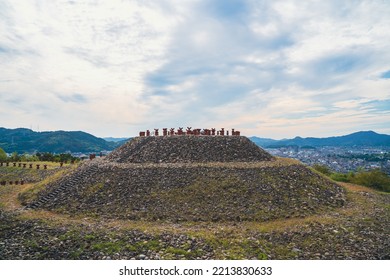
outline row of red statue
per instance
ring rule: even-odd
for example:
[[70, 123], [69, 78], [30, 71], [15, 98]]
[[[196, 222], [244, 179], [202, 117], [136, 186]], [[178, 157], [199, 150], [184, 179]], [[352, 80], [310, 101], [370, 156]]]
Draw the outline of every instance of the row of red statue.
[[[96, 158], [96, 154], [90, 154], [89, 157], [90, 160], [92, 160]], [[101, 151], [99, 155], [101, 157], [103, 157], [103, 153]]]
[[[17, 185], [20, 183], [22, 185], [24, 185], [24, 180], [19, 181], [17, 180], [15, 181], [9, 181], [9, 184], [12, 185], [14, 184]], [[0, 181], [0, 185], [5, 186], [7, 183], [7, 181]]]
[[[18, 167], [22, 167], [23, 165], [23, 168], [26, 168], [27, 164], [28, 164], [30, 169], [33, 168], [33, 164], [32, 163], [22, 163], [18, 162], [20, 163], [13, 162], [13, 167], [17, 167], [15, 166], [18, 165]], [[0, 166], [4, 166], [2, 165], [5, 164], [5, 166], [10, 166], [10, 163], [8, 162], [2, 163], [4, 162], [0, 162]], [[36, 164], [36, 169], [40, 169], [41, 164]], [[43, 168], [46, 169], [47, 169], [47, 165], [45, 164], [43, 164]]]
[[[14, 167], [21, 167], [26, 168], [27, 164], [31, 170], [32, 169], [34, 164], [33, 163], [29, 163], [13, 162], [0, 162], [0, 167], [5, 166], [7, 167], [12, 165]], [[36, 168], [36, 169], [40, 169], [41, 165], [43, 166], [43, 169], [48, 169], [48, 165], [46, 164], [35, 164]], [[61, 168], [63, 166], [64, 162], [59, 162]], [[74, 162], [76, 161], [71, 161], [72, 164], [76, 163]]]
[[[229, 136], [229, 130], [224, 131], [226, 130], [222, 127], [221, 130], [216, 130], [215, 128], [209, 129], [192, 129], [192, 127], [187, 127], [186, 131], [184, 131], [182, 127], [179, 127], [176, 132], [174, 128], [171, 128], [169, 131], [167, 128], [163, 128], [163, 131], [162, 136], [186, 135], [194, 135], [198, 136], [203, 135], [212, 135], [225, 136]], [[148, 130], [139, 132], [139, 136], [141, 137], [150, 136], [159, 136], [159, 129], [154, 129], [154, 133]], [[240, 131], [235, 131], [235, 129], [232, 129], [231, 134], [233, 136], [240, 136]]]

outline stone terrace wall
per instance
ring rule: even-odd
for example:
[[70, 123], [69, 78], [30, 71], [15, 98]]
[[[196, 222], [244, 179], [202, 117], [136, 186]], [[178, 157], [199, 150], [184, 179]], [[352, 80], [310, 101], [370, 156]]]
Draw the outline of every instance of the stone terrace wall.
[[[90, 167], [75, 173], [68, 179], [76, 183], [67, 184], [66, 190], [60, 190], [57, 194], [57, 199], [42, 199], [39, 207], [71, 214], [85, 213], [104, 217], [136, 220], [141, 219], [151, 220], [190, 221], [206, 221], [265, 220], [288, 217], [299, 217], [316, 213], [324, 209], [340, 206], [344, 203], [343, 190], [337, 185], [312, 172], [302, 165], [256, 168], [221, 168], [199, 167], [195, 166], [179, 168], [173, 167], [146, 167], [129, 168], [125, 165], [99, 162], [99, 164], [89, 163]], [[85, 174], [85, 170], [94, 170], [89, 174]]]
[[106, 160], [122, 163], [141, 163], [152, 162], [156, 163], [167, 162], [238, 162], [268, 161], [274, 159], [270, 154], [260, 148], [246, 137], [242, 136], [160, 136], [156, 137], [136, 137], [110, 154]]
[[239, 136], [189, 136], [170, 136], [138, 137], [122, 146], [103, 159], [96, 159], [87, 162], [73, 172], [47, 187], [28, 208], [41, 208], [71, 214], [83, 214], [111, 218], [180, 221], [261, 221], [289, 217], [302, 217], [344, 205], [344, 194], [343, 189], [331, 181], [313, 172], [303, 165], [274, 158], [245, 137]]

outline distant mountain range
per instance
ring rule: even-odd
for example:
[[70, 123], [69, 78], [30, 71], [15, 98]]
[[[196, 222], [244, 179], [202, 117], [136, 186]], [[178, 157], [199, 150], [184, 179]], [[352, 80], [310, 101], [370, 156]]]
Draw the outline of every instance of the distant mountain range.
[[29, 129], [22, 128], [12, 129], [0, 128], [0, 147], [8, 153], [16, 152], [20, 153], [47, 152], [57, 153], [74, 152], [98, 152], [106, 150], [113, 150], [121, 144], [110, 142], [81, 131], [68, 131], [36, 132]]
[[331, 137], [323, 138], [319, 138], [307, 137], [309, 138], [296, 137], [292, 139], [288, 139], [276, 140], [267, 138], [249, 137], [252, 141], [258, 145], [266, 148], [279, 147], [289, 146], [308, 147], [320, 147], [327, 146], [348, 147], [369, 146], [373, 147], [386, 146], [390, 146], [390, 135], [381, 134], [371, 131], [362, 131], [343, 136]]
[[[47, 152], [57, 153], [74, 152], [81, 152], [86, 153], [91, 152], [110, 151], [127, 142], [130, 138], [98, 138], [90, 134], [80, 131], [58, 131], [36, 132], [29, 129], [23, 128], [12, 129], [0, 128], [0, 147], [8, 153], [16, 152], [20, 153]], [[353, 147], [360, 146], [370, 146], [374, 147], [383, 146], [390, 146], [390, 135], [380, 134], [370, 131], [362, 131], [343, 136], [323, 138], [316, 138], [310, 137], [306, 138], [296, 137], [292, 139], [275, 140], [267, 138], [249, 137], [253, 142], [262, 147], [268, 148], [289, 146], [310, 147], [335, 146]]]

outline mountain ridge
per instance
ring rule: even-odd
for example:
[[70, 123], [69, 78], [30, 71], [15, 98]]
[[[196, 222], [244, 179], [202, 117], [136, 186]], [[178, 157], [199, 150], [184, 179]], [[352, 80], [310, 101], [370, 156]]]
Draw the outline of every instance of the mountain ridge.
[[117, 144], [113, 142], [109, 142], [82, 131], [62, 131], [64, 130], [54, 131], [37, 132], [26, 128], [9, 129], [0, 127], [0, 147], [5, 151], [9, 153], [16, 152], [20, 153], [43, 152], [61, 153], [68, 152], [96, 152], [106, 150], [112, 150], [117, 147]]
[[[26, 128], [19, 128], [11, 129], [0, 127], [0, 147], [8, 153], [16, 152], [20, 153], [47, 152], [57, 153], [72, 152], [97, 152], [105, 150], [113, 150], [122, 145], [131, 139], [106, 137], [108, 138], [100, 138], [88, 133], [81, 131], [63, 131], [65, 130], [37, 132]], [[373, 131], [361, 131], [341, 136], [334, 136], [322, 138], [310, 137], [303, 138], [299, 136], [291, 139], [284, 139], [278, 140], [253, 136], [248, 138], [259, 146], [267, 148], [290, 146], [310, 146], [314, 147], [329, 146], [390, 146], [390, 135], [380, 134]], [[113, 142], [114, 138], [117, 142]]]
[[294, 137], [296, 138], [288, 139], [277, 140], [266, 138], [261, 138], [254, 136], [249, 138], [258, 145], [269, 148], [275, 147], [292, 146], [312, 146], [314, 147], [331, 146], [347, 147], [350, 146], [390, 146], [390, 135], [382, 134], [377, 133], [373, 131], [359, 131], [347, 135], [326, 137], [322, 138], [310, 137], [303, 138], [299, 136]]

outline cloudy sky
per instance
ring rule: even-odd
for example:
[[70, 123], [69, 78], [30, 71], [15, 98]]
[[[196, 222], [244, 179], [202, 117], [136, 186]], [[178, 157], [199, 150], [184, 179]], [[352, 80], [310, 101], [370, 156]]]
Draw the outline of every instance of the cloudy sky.
[[156, 1], [116, 0], [72, 0], [24, 0], [0, 1], [0, 127], [14, 128], [24, 127], [42, 131], [53, 130], [82, 130], [100, 137], [121, 137], [134, 136], [141, 130], [166, 127], [191, 126], [195, 128], [221, 127], [241, 130], [243, 134], [277, 139], [298, 136], [322, 136], [341, 135], [361, 130], [372, 130], [390, 135], [390, 0], [310, 1], [213, 0], [160, 0]]

